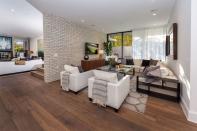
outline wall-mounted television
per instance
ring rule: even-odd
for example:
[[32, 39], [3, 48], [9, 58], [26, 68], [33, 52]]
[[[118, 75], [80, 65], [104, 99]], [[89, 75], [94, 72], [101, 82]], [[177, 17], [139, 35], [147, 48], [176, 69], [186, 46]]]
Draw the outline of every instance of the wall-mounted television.
[[91, 55], [98, 54], [99, 46], [99, 44], [86, 42], [85, 45], [85, 54], [87, 55]]
[[12, 49], [12, 37], [2, 36], [0, 36], [0, 51], [11, 51]]

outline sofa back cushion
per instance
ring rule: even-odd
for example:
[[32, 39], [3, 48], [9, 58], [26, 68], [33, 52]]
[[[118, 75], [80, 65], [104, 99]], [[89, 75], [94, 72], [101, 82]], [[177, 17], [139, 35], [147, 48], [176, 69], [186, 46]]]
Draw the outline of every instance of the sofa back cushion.
[[134, 65], [139, 66], [141, 66], [142, 62], [142, 60], [140, 59], [133, 59], [134, 63]]
[[65, 71], [70, 72], [72, 74], [80, 73], [78, 67], [71, 66], [69, 65], [64, 65], [64, 67]]
[[134, 65], [134, 63], [133, 59], [126, 59], [126, 65]]
[[143, 60], [141, 66], [142, 66], [146, 67], [150, 65], [150, 60]]
[[104, 80], [111, 83], [118, 83], [117, 73], [114, 73], [97, 70], [94, 70], [93, 72], [96, 79]]

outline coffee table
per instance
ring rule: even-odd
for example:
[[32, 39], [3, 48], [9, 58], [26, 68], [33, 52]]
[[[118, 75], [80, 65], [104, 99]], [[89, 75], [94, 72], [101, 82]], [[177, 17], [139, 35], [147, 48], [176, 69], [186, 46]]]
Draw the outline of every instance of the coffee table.
[[[114, 72], [124, 74], [124, 76], [127, 75], [133, 75], [134, 77], [135, 73], [135, 69], [134, 66], [124, 65], [122, 66], [124, 67], [118, 68], [112, 67], [108, 65], [107, 66], [103, 66], [96, 69], [99, 70], [100, 70], [108, 72]], [[133, 74], [130, 73], [131, 71], [132, 73]]]

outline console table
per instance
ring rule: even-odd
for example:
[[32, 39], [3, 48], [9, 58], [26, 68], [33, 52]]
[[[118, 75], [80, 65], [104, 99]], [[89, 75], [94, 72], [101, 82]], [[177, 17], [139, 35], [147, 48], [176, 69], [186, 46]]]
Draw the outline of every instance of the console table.
[[84, 71], [86, 71], [94, 69], [101, 67], [105, 65], [105, 60], [103, 59], [91, 59], [89, 60], [83, 60], [81, 61], [81, 65]]
[[138, 92], [145, 93], [151, 96], [152, 96], [169, 100], [177, 102], [181, 101], [180, 100], [180, 84], [179, 80], [175, 79], [167, 78], [157, 78], [157, 80], [153, 82], [146, 82], [145, 78], [141, 76], [137, 76], [137, 84], [136, 82], [137, 90]]

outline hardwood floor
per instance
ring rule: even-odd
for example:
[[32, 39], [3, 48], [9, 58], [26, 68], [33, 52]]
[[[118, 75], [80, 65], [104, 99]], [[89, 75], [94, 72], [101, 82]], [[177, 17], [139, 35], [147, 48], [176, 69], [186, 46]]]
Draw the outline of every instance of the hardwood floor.
[[60, 87], [59, 81], [48, 84], [45, 83], [41, 80], [30, 75], [30, 73], [21, 74], [1, 77], [0, 78], [0, 131], [65, 131], [69, 130], [74, 131], [90, 131], [94, 130], [125, 131], [144, 131], [148, 130], [163, 131], [173, 130], [182, 131], [197, 131], [197, 125], [187, 121], [179, 105], [179, 104], [163, 100], [157, 98], [149, 97], [147, 105], [146, 112], [143, 114], [136, 113], [122, 107], [119, 112], [115, 113], [112, 109], [109, 108], [105, 109], [97, 106], [89, 102], [86, 94], [83, 91], [76, 95], [72, 93], [63, 92]]

